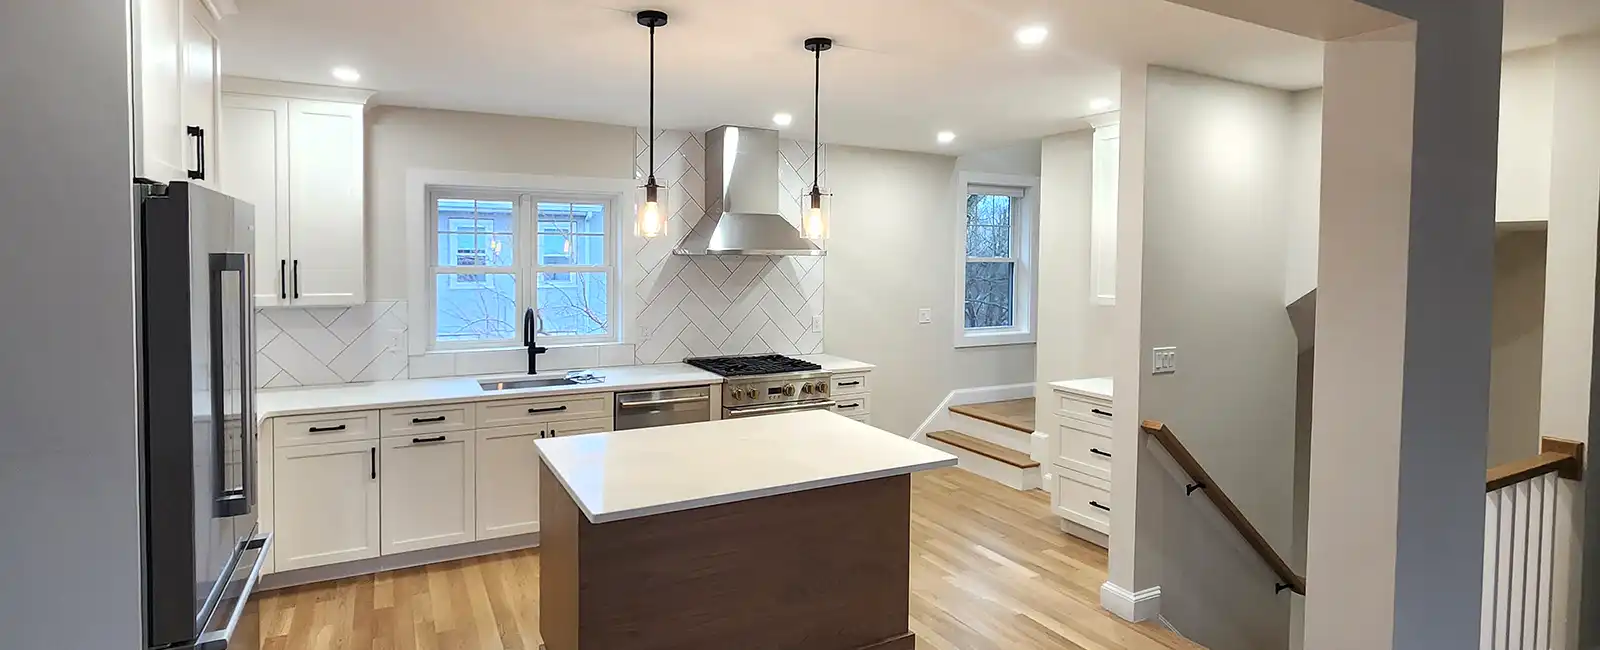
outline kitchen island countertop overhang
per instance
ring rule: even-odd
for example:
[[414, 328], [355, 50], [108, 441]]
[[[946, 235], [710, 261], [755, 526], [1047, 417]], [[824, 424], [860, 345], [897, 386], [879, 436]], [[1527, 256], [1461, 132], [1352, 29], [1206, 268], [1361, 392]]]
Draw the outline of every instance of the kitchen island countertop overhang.
[[591, 523], [604, 523], [914, 473], [957, 464], [955, 456], [836, 414], [821, 410], [540, 440], [536, 444], [542, 460]]

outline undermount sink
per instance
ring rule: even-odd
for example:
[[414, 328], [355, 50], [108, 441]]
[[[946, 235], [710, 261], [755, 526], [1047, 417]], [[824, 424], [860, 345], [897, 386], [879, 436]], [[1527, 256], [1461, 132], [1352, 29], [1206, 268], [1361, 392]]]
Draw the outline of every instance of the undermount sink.
[[486, 391], [498, 391], [576, 385], [581, 382], [565, 377], [554, 377], [552, 378], [537, 378], [513, 380], [487, 380], [479, 382], [482, 389]]

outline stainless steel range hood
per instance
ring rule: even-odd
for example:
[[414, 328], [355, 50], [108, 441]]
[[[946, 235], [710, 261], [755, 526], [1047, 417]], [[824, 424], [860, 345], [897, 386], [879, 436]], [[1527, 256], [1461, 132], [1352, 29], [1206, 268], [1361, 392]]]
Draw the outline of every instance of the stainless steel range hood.
[[821, 256], [827, 254], [812, 241], [804, 238], [796, 227], [778, 212], [780, 196], [778, 176], [779, 133], [772, 130], [722, 125], [706, 133], [706, 213], [673, 252], [678, 255], [732, 255]]

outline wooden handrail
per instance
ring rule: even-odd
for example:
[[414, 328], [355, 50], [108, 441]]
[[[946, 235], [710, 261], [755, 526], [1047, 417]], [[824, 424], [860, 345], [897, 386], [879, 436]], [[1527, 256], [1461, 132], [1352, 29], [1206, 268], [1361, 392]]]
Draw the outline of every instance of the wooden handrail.
[[1306, 593], [1305, 578], [1296, 574], [1264, 537], [1252, 524], [1166, 425], [1158, 421], [1146, 420], [1140, 426], [1161, 444], [1173, 458], [1195, 481], [1199, 489], [1204, 489], [1223, 516], [1269, 566], [1282, 582], [1283, 586], [1301, 595]]
[[1553, 438], [1542, 438], [1540, 455], [1499, 465], [1486, 471], [1486, 492], [1492, 492], [1554, 472], [1563, 479], [1582, 480], [1584, 471], [1583, 460], [1584, 443]]

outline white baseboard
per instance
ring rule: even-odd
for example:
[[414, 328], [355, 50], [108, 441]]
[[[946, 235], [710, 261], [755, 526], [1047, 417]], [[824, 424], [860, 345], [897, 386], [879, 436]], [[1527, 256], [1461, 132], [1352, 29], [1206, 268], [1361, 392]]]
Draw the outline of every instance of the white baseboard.
[[1004, 385], [958, 389], [950, 392], [913, 433], [911, 439], [922, 440], [928, 432], [949, 429], [951, 415], [948, 409], [952, 406], [1035, 397], [1035, 383], [1022, 384]]
[[1147, 588], [1138, 592], [1131, 592], [1108, 581], [1102, 584], [1100, 592], [1102, 606], [1127, 621], [1138, 622], [1154, 619], [1160, 617], [1160, 586]]

